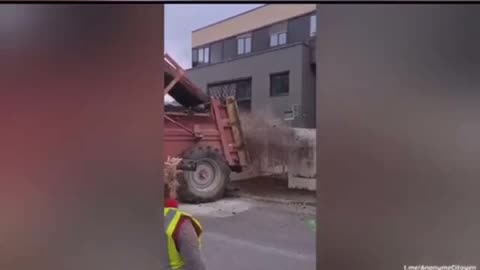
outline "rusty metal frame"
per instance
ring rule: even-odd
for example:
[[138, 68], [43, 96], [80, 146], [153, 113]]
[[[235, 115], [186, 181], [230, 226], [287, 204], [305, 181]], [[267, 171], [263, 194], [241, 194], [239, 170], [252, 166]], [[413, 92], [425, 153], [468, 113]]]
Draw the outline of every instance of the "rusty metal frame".
[[[189, 95], [197, 100], [197, 104], [200, 103], [209, 103], [209, 96], [205, 93], [196, 85], [185, 76], [186, 72], [175, 60], [166, 53], [164, 55], [164, 73], [168, 74], [174, 78], [169, 84], [169, 85], [165, 87], [164, 92], [164, 96], [165, 96], [175, 89], [175, 86], [180, 83], [188, 92], [188, 96]], [[188, 104], [181, 104], [183, 105], [188, 107]]]
[[172, 58], [167, 54], [165, 53], [164, 57], [165, 63], [173, 67], [176, 72], [176, 76], [175, 77], [164, 90], [164, 95], [167, 95], [170, 91], [175, 85], [177, 83], [183, 78], [185, 72], [183, 68]]
[[229, 145], [227, 142], [226, 134], [225, 133], [225, 129], [228, 125], [228, 119], [221, 118], [220, 115], [220, 111], [219, 107], [223, 105], [216, 99], [212, 100], [212, 109], [214, 118], [216, 122], [217, 127], [220, 137], [221, 144], [223, 148], [223, 152], [226, 160], [228, 164], [232, 165], [235, 164], [231, 153], [233, 145]]
[[192, 135], [196, 137], [196, 135], [194, 131], [192, 131], [185, 126], [167, 115], [164, 115], [165, 119], [169, 120], [171, 122], [177, 126], [181, 128], [186, 131]]
[[240, 122], [238, 105], [236, 102], [234, 97], [227, 97], [226, 100], [227, 113], [229, 119], [233, 137], [235, 143], [234, 147], [238, 154], [240, 165], [244, 166], [249, 163], [250, 158], [246, 149], [246, 144], [244, 135], [241, 126]]

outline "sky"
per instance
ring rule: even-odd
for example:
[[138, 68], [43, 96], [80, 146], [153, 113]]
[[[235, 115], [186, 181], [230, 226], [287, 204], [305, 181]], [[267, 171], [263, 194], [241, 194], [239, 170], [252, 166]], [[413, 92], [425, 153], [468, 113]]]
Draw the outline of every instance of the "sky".
[[227, 18], [257, 7], [263, 4], [167, 4], [165, 7], [165, 51], [178, 63], [185, 69], [191, 68], [191, 35], [192, 31]]

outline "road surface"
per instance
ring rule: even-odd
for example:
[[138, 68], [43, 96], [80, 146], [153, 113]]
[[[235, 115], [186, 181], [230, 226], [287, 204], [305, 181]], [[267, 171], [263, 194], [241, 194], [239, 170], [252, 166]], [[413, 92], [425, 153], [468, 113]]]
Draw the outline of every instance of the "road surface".
[[312, 224], [314, 217], [314, 209], [310, 207], [297, 207], [275, 204], [264, 203], [243, 198], [229, 198], [214, 203], [199, 205], [183, 205], [181, 208], [195, 216], [201, 221], [205, 231], [203, 250], [209, 270], [265, 270], [269, 269], [282, 270], [290, 270], [294, 269], [311, 270], [315, 269], [315, 233]]

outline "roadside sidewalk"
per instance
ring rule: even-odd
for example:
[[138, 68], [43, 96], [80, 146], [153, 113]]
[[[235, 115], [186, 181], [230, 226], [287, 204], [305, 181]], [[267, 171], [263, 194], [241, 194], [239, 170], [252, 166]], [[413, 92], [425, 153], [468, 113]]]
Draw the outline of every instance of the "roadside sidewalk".
[[288, 189], [288, 181], [285, 179], [281, 179], [270, 177], [259, 177], [246, 180], [236, 180], [231, 182], [227, 196], [235, 196], [248, 198], [261, 201], [286, 204], [304, 205], [315, 206], [316, 204], [316, 192], [314, 191]]

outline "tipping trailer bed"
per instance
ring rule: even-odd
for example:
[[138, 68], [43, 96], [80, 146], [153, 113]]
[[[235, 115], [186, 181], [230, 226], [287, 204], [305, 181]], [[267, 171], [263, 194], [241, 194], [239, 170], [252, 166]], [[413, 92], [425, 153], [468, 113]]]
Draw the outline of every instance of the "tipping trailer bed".
[[234, 98], [230, 97], [223, 100], [211, 98], [186, 77], [182, 68], [169, 56], [165, 54], [164, 76], [165, 84], [164, 95], [169, 95], [177, 102], [177, 106], [173, 105], [165, 105], [164, 124], [165, 160], [168, 156], [184, 158], [184, 162], [180, 165], [183, 172], [180, 181], [180, 200], [188, 202], [201, 202], [212, 201], [222, 198], [229, 182], [231, 172], [241, 172], [248, 162], [248, 157], [245, 148], [237, 104]]

